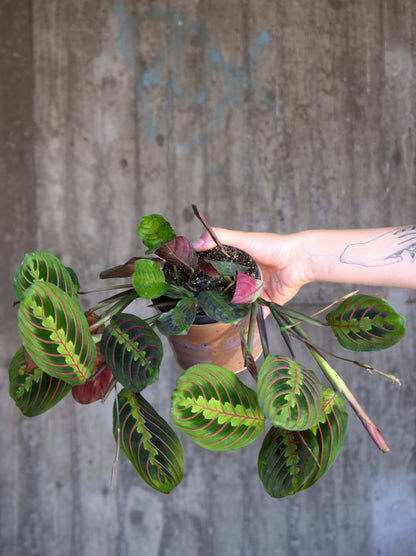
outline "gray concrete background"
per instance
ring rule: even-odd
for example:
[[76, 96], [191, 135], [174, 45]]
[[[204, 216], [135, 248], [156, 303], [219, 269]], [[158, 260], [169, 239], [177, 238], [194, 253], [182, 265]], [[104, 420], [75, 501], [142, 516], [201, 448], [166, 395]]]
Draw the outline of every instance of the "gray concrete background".
[[[166, 497], [144, 485], [124, 457], [119, 461], [115, 492], [108, 489], [115, 448], [111, 432], [111, 403], [76, 408], [70, 396], [45, 416], [23, 419], [8, 396], [7, 364], [19, 346], [11, 278], [24, 253], [35, 249], [50, 250], [78, 272], [84, 289], [96, 286], [98, 271], [138, 254], [136, 229], [143, 213], [162, 212], [180, 233], [195, 238], [202, 231], [191, 215], [190, 204], [196, 202], [213, 224], [248, 230], [289, 232], [310, 228], [370, 227], [415, 222], [416, 5], [413, 0], [294, 0], [290, 1], [246, 0], [124, 0], [118, 4], [103, 0], [1, 0], [0, 5], [0, 65], [1, 309], [0, 338], [1, 388], [0, 535], [1, 551], [12, 556], [149, 555], [231, 556], [307, 554], [328, 556], [414, 554], [416, 538], [416, 482], [415, 291], [377, 289], [407, 318], [407, 337], [391, 351], [360, 358], [402, 378], [402, 388], [343, 363], [336, 366], [390, 443], [391, 452], [385, 455], [377, 451], [352, 413], [342, 453], [323, 480], [298, 496], [276, 501], [267, 495], [257, 477], [256, 460], [261, 440], [241, 452], [220, 454], [206, 452], [184, 439], [186, 474], [183, 483]], [[308, 312], [351, 290], [348, 285], [312, 284], [300, 291], [292, 306]], [[168, 352], [162, 378], [148, 394], [165, 417], [179, 369]], [[276, 339], [276, 350], [284, 349]]]

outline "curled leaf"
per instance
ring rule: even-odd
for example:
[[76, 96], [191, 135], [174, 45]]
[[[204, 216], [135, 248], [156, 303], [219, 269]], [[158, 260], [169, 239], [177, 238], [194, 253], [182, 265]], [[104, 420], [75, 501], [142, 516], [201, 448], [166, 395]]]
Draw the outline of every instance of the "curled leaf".
[[23, 300], [26, 290], [32, 286], [35, 281], [42, 281], [54, 284], [78, 303], [77, 292], [79, 288], [79, 282], [73, 270], [66, 267], [63, 264], [58, 258], [48, 252], [36, 251], [26, 255], [23, 261], [19, 266], [14, 277], [14, 287], [17, 298], [21, 301]]
[[20, 348], [12, 359], [9, 366], [10, 395], [24, 415], [30, 417], [39, 415], [50, 409], [66, 396], [71, 388], [69, 384], [42, 371], [32, 361], [28, 363], [24, 348]]
[[163, 348], [159, 337], [145, 321], [134, 315], [126, 313], [120, 313], [112, 318], [110, 325], [106, 327], [101, 342], [100, 347], [103, 358], [112, 371], [115, 378], [127, 389], [134, 392], [139, 392], [158, 378], [160, 365], [163, 355]]
[[258, 473], [266, 490], [272, 497], [279, 498], [294, 494], [305, 487], [310, 479], [316, 474], [319, 467], [318, 459], [319, 449], [317, 438], [310, 430], [302, 431], [287, 431], [277, 427], [273, 427], [268, 432], [263, 442], [258, 459]]
[[167, 493], [180, 483], [183, 473], [183, 451], [178, 437], [169, 425], [140, 394], [136, 394], [124, 389], [118, 394], [118, 404], [114, 403], [113, 413], [114, 417], [114, 425], [113, 430], [116, 440], [120, 426], [120, 446], [122, 451], [131, 462], [143, 480], [153, 488], [163, 493]]
[[249, 303], [253, 303], [261, 294], [263, 284], [261, 280], [256, 279], [243, 273], [238, 270], [236, 285], [234, 295], [230, 303], [244, 304]]
[[171, 241], [158, 248], [156, 251], [156, 255], [173, 264], [187, 268], [195, 268], [198, 263], [198, 257], [194, 249], [187, 238], [181, 236], [177, 236]]

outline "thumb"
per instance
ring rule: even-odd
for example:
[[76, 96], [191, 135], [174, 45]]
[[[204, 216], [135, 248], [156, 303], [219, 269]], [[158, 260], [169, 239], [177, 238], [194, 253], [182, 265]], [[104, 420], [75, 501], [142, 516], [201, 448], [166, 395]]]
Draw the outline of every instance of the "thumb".
[[[221, 243], [228, 245], [239, 247], [241, 249], [249, 251], [253, 247], [252, 242], [253, 244], [252, 238], [250, 233], [246, 232], [230, 230], [222, 228], [213, 228], [214, 231]], [[193, 243], [193, 246], [196, 251], [204, 251], [215, 247], [215, 243], [207, 231], [204, 231], [201, 237]]]

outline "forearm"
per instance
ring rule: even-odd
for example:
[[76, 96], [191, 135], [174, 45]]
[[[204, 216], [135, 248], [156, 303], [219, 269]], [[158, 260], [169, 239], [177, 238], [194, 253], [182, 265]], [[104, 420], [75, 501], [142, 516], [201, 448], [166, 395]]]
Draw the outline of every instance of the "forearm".
[[410, 288], [416, 289], [416, 225], [402, 227], [373, 229], [341, 230], [314, 230], [299, 233], [303, 246], [305, 272], [308, 281], [319, 281], [379, 286]]

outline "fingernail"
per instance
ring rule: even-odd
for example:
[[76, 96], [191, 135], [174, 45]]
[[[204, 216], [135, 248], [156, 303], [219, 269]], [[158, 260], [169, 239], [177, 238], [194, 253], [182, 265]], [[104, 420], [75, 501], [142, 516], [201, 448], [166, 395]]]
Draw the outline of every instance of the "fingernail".
[[197, 249], [203, 246], [205, 242], [204, 241], [203, 239], [198, 239], [192, 243], [193, 248], [196, 249]]

